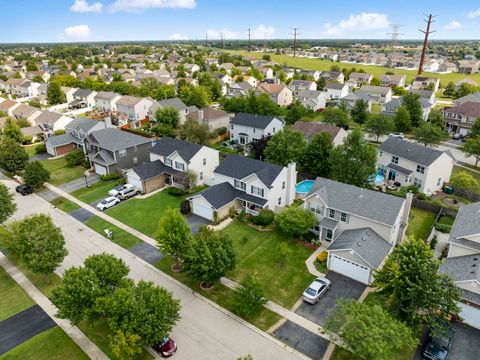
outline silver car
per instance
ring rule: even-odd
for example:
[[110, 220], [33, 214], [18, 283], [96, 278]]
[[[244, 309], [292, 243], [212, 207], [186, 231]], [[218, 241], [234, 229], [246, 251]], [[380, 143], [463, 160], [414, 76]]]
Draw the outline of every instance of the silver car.
[[106, 198], [99, 203], [97, 204], [96, 209], [100, 211], [103, 211], [119, 203], [121, 201], [116, 197], [111, 197], [111, 196]]
[[312, 304], [316, 304], [319, 300], [321, 296], [322, 296], [329, 290], [331, 286], [331, 281], [323, 277], [319, 277], [314, 280], [304, 292], [303, 295], [303, 300], [308, 303]]

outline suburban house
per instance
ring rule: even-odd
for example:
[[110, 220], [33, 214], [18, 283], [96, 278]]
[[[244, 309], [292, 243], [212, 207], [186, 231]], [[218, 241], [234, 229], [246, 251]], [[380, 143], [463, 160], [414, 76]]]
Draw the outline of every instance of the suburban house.
[[459, 133], [463, 135], [467, 135], [469, 130], [477, 118], [480, 117], [480, 102], [472, 102], [468, 101], [461, 104], [457, 106], [443, 108], [443, 113], [445, 126], [448, 132], [455, 133]]
[[480, 328], [480, 272], [479, 268], [480, 254], [480, 202], [470, 204], [461, 206], [453, 224], [448, 241], [448, 253], [447, 257], [440, 266], [439, 271], [451, 277], [461, 293], [461, 299], [459, 303], [460, 311], [459, 315], [462, 317], [464, 322], [475, 327]]
[[346, 104], [347, 108], [351, 110], [355, 107], [357, 101], [359, 100], [363, 100], [367, 104], [367, 108], [368, 112], [371, 112], [373, 102], [373, 98], [368, 94], [364, 92], [360, 91], [356, 91], [351, 93], [340, 99], [341, 101], [342, 102]]
[[424, 99], [428, 101], [434, 106], [436, 105], [436, 99], [435, 92], [430, 90], [420, 89], [411, 88], [409, 91], [411, 93], [418, 95], [420, 99]]
[[63, 155], [75, 148], [79, 148], [86, 153], [85, 140], [92, 132], [107, 128], [106, 127], [110, 125], [103, 121], [98, 121], [84, 117], [77, 117], [65, 125], [65, 132], [64, 134], [48, 137], [45, 142], [47, 150], [47, 153], [53, 156], [58, 156]]
[[69, 103], [69, 106], [73, 108], [94, 107], [95, 105], [95, 99], [94, 99], [97, 92], [87, 89], [77, 89], [77, 90], [73, 92], [72, 97], [73, 95], [73, 101]]
[[11, 78], [6, 81], [6, 91], [11, 94], [20, 97], [30, 97], [38, 95], [38, 87], [42, 84], [34, 82], [24, 78]]
[[[394, 98], [390, 101], [386, 103], [382, 104], [382, 113], [388, 115], [395, 116], [398, 107], [402, 106], [403, 102], [403, 97], [397, 97], [399, 98]], [[423, 120], [427, 121], [430, 113], [434, 105], [430, 101], [425, 98], [420, 97], [419, 99], [422, 109], [422, 114]]]
[[344, 140], [348, 134], [343, 128], [319, 122], [311, 122], [297, 121], [292, 125], [292, 129], [299, 131], [304, 135], [305, 139], [309, 142], [312, 140], [315, 135], [325, 132], [330, 134], [332, 138], [333, 145], [336, 146], [343, 144]]
[[195, 111], [188, 115], [188, 117], [208, 126], [210, 130], [221, 129], [219, 128], [224, 128], [228, 130], [230, 122], [230, 117], [228, 113], [222, 110], [215, 109], [210, 107], [205, 107]]
[[26, 104], [21, 103], [21, 104], [13, 109], [11, 113], [16, 119], [27, 119], [33, 126], [35, 118], [36, 119], [42, 112], [40, 109]]
[[320, 240], [333, 241], [327, 249], [328, 254], [327, 267], [331, 270], [349, 277], [365, 284], [370, 284], [373, 280], [373, 271], [381, 268], [385, 260], [396, 244], [401, 243], [406, 229], [412, 198], [411, 194], [405, 199], [380, 192], [366, 189], [318, 177], [305, 197], [303, 207], [315, 214], [317, 222], [312, 232], [318, 235]]
[[218, 67], [221, 69], [223, 69], [228, 73], [226, 74], [230, 74], [233, 68], [235, 68], [235, 65], [232, 63], [223, 63]]
[[378, 170], [384, 174], [386, 180], [400, 183], [401, 186], [405, 186], [414, 185], [418, 187], [419, 191], [427, 194], [431, 194], [440, 190], [443, 186], [445, 182], [449, 182], [455, 161], [450, 153], [423, 146], [418, 143], [394, 137], [389, 137], [386, 141], [379, 145], [378, 149], [377, 166]]
[[316, 90], [317, 86], [315, 82], [314, 81], [302, 80], [292, 80], [288, 86], [295, 96], [301, 91], [314, 90]]
[[323, 78], [328, 81], [337, 82], [343, 84], [345, 80], [345, 77], [343, 73], [342, 72], [330, 71], [323, 71], [320, 73], [320, 77]]
[[149, 152], [152, 147], [152, 139], [141, 136], [114, 128], [107, 128], [95, 131], [90, 133], [85, 139], [86, 152], [92, 166], [97, 174], [102, 175], [117, 173], [121, 173], [131, 168], [136, 165], [149, 161]]
[[349, 77], [349, 80], [347, 80], [347, 84], [352, 87], [360, 87], [360, 86], [365, 84], [369, 84], [373, 78], [373, 74], [364, 73], [352, 72]]
[[257, 94], [266, 93], [268, 94], [272, 101], [281, 106], [286, 106], [290, 105], [293, 101], [293, 94], [291, 90], [286, 86], [282, 84], [277, 84], [261, 83], [256, 90]]
[[412, 86], [413, 88], [422, 89], [426, 89], [432, 87], [433, 92], [438, 92], [440, 84], [440, 80], [441, 79], [437, 78], [422, 76], [417, 76], [413, 81]]
[[[296, 72], [301, 76], [312, 77], [314, 81], [318, 81], [320, 77], [321, 73], [320, 71], [314, 70], [301, 69]], [[290, 77], [293, 77], [293, 73], [292, 76]], [[288, 79], [288, 76], [287, 77]]]
[[453, 101], [454, 106], [457, 106], [462, 104], [466, 102], [475, 102], [480, 103], [480, 92], [476, 92], [462, 97], [454, 100]]
[[227, 97], [236, 97], [243, 96], [247, 95], [250, 90], [254, 89], [254, 86], [253, 86], [249, 83], [245, 81], [241, 81], [243, 82], [237, 82], [232, 85], [229, 90], [227, 94]]
[[201, 185], [205, 184], [210, 185], [213, 177], [213, 172], [219, 163], [219, 152], [212, 148], [196, 144], [173, 138], [165, 137], [156, 142], [154, 146], [150, 149], [150, 162], [138, 165], [127, 171], [126, 175], [128, 183], [134, 185], [137, 189], [143, 193], [148, 193], [163, 187], [167, 184], [183, 187], [187, 178], [186, 174], [189, 170], [197, 175], [196, 184]]
[[50, 133], [59, 130], [64, 130], [65, 128], [73, 119], [60, 113], [49, 111], [44, 111], [32, 121], [35, 123], [33, 124], [41, 127], [44, 132]]
[[95, 109], [101, 111], [108, 112], [112, 112], [117, 110], [116, 106], [116, 102], [122, 97], [121, 95], [116, 93], [103, 91], [99, 91], [94, 97], [95, 105]]
[[394, 86], [405, 87], [406, 79], [406, 75], [380, 75], [379, 77], [380, 85], [385, 87], [390, 86]]
[[156, 121], [156, 112], [158, 108], [162, 108], [171, 107], [175, 108], [179, 114], [179, 124], [185, 124], [186, 118], [189, 113], [188, 107], [178, 98], [169, 98], [171, 99], [166, 99], [159, 101], [154, 101], [148, 110], [148, 116], [151, 121]]
[[479, 73], [480, 71], [480, 60], [462, 60], [458, 62], [458, 71], [459, 73], [468, 74], [472, 74]]
[[260, 67], [256, 69], [261, 72], [264, 75], [265, 79], [273, 79], [274, 77], [273, 69], [269, 67]]
[[367, 85], [363, 85], [359, 90], [359, 91], [369, 95], [372, 99], [373, 102], [379, 104], [383, 104], [390, 101], [392, 98], [393, 93], [391, 87], [375, 86]]
[[229, 216], [230, 211], [243, 211], [256, 216], [261, 209], [268, 209], [275, 211], [293, 203], [295, 196], [295, 186], [297, 173], [295, 163], [291, 163], [286, 167], [257, 160], [230, 153], [214, 171], [212, 180], [213, 186], [189, 198], [193, 213], [200, 216], [213, 221], [222, 219]]
[[326, 99], [333, 100], [337, 100], [344, 97], [348, 95], [349, 91], [349, 89], [348, 85], [335, 82], [327, 82], [323, 90], [326, 97]]
[[12, 116], [12, 112], [16, 107], [20, 106], [21, 103], [17, 102], [13, 100], [7, 99], [3, 99], [2, 97], [0, 104], [0, 110], [5, 112], [10, 116]]
[[317, 111], [326, 107], [326, 97], [324, 91], [314, 90], [305, 90], [296, 92], [296, 97], [299, 102], [304, 106], [314, 111]]
[[237, 113], [234, 118], [230, 122], [230, 139], [242, 145], [246, 145], [261, 138], [262, 136], [273, 135], [284, 128], [285, 124], [284, 120], [278, 118], [273, 116], [269, 116], [245, 113]]
[[153, 101], [147, 98], [144, 98], [132, 96], [122, 96], [117, 102], [117, 111], [126, 115], [130, 121], [141, 120], [147, 117], [149, 109], [152, 107]]

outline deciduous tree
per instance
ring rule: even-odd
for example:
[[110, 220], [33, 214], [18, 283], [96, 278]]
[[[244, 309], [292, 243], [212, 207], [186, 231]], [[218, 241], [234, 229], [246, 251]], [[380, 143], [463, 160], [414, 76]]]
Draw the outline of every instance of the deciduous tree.
[[475, 166], [477, 166], [479, 161], [480, 161], [480, 136], [479, 136], [472, 138], [468, 139], [461, 149], [466, 153], [467, 157], [469, 157], [473, 156], [475, 160]]
[[275, 221], [280, 231], [290, 238], [298, 238], [303, 239], [309, 232], [314, 226], [316, 221], [314, 214], [308, 210], [298, 207], [290, 207], [286, 208], [277, 214]]
[[354, 107], [352, 108], [351, 113], [352, 120], [358, 124], [362, 125], [363, 124], [367, 121], [368, 117], [368, 103], [362, 99], [358, 99], [355, 103]]
[[410, 120], [413, 127], [417, 127], [423, 120], [423, 112], [421, 103], [419, 99], [419, 95], [412, 93], [406, 93], [402, 98], [402, 106], [405, 106], [410, 116]]
[[393, 119], [389, 115], [375, 114], [370, 114], [365, 124], [365, 131], [370, 135], [376, 137], [376, 141], [378, 142], [380, 136], [388, 134], [393, 131], [395, 127]]
[[413, 134], [414, 138], [417, 142], [421, 143], [425, 146], [431, 146], [433, 147], [439, 145], [442, 141], [446, 140], [448, 136], [447, 133], [440, 128], [430, 123], [423, 122], [418, 127], [413, 129]]
[[301, 171], [306, 173], [314, 177], [320, 176], [321, 177], [329, 177], [331, 172], [330, 156], [333, 149], [333, 143], [331, 135], [326, 132], [321, 132], [323, 133], [316, 134], [307, 146], [305, 152], [301, 158], [300, 167]]
[[177, 128], [180, 118], [179, 113], [177, 109], [173, 107], [160, 107], [156, 110], [155, 115], [155, 119], [159, 124], [171, 126], [173, 128]]
[[32, 188], [37, 189], [41, 188], [45, 182], [47, 182], [50, 178], [50, 174], [48, 170], [43, 166], [41, 162], [37, 161], [33, 161], [26, 164], [23, 176], [24, 181], [32, 187]]
[[17, 122], [12, 119], [13, 118], [7, 117], [6, 121], [2, 129], [1, 129], [3, 137], [5, 137], [13, 140], [18, 143], [22, 143], [24, 141], [24, 137], [21, 131], [21, 129]]
[[236, 290], [232, 299], [232, 303], [235, 313], [246, 319], [250, 319], [257, 314], [262, 310], [264, 304], [266, 304], [267, 300], [265, 297], [264, 292], [261, 286], [255, 276], [247, 275], [245, 279], [241, 282], [241, 286]]
[[0, 225], [4, 223], [7, 219], [13, 215], [16, 210], [16, 205], [14, 201], [14, 195], [9, 190], [6, 185], [0, 182]]
[[267, 161], [281, 165], [286, 166], [291, 162], [299, 162], [305, 151], [306, 147], [306, 142], [302, 133], [287, 127], [281, 131], [277, 132], [268, 143], [265, 149], [264, 153]]
[[475, 177], [465, 171], [460, 171], [453, 174], [450, 181], [451, 184], [456, 187], [466, 189], [473, 189], [479, 185], [479, 184]]
[[178, 133], [179, 137], [184, 140], [194, 143], [202, 145], [209, 145], [210, 141], [214, 135], [210, 131], [208, 125], [200, 123], [193, 119], [188, 119], [185, 123], [180, 129]]
[[[66, 97], [64, 93], [62, 91], [59, 82], [53, 80], [48, 83], [47, 88], [47, 100], [49, 105], [53, 105], [65, 103], [66, 101]], [[64, 84], [64, 86], [69, 86], [68, 84]]]
[[394, 118], [395, 127], [397, 131], [402, 132], [406, 132], [410, 130], [412, 126], [412, 124], [408, 110], [402, 105], [396, 109], [396, 112]]

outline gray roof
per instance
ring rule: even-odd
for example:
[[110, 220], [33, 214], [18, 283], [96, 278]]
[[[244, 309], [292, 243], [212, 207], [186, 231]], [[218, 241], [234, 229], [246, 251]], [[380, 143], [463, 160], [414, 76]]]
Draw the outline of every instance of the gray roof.
[[56, 147], [68, 144], [74, 142], [74, 138], [71, 134], [67, 133], [64, 134], [48, 137], [45, 142], [48, 146], [50, 144], [51, 146]]
[[[390, 101], [384, 104], [387, 107], [396, 109], [402, 105], [403, 105], [403, 97], [397, 97], [399, 98], [394, 98]], [[426, 98], [422, 97], [419, 98], [420, 103], [422, 106], [422, 108], [427, 108], [432, 107], [432, 103]]]
[[474, 235], [480, 234], [480, 202], [470, 204], [461, 206], [461, 207], [456, 217], [450, 233], [449, 240], [450, 242], [470, 247], [475, 249], [480, 250], [480, 243], [464, 238]]
[[164, 137], [157, 141], [150, 151], [152, 153], [164, 156], [168, 156], [176, 152], [182, 157], [182, 159], [188, 162], [198, 153], [203, 146], [201, 145], [188, 142], [174, 138]]
[[214, 171], [214, 172], [237, 179], [243, 179], [250, 175], [255, 174], [266, 186], [270, 187], [275, 180], [284, 168], [283, 166], [261, 161], [235, 154], [228, 154], [223, 161]]
[[165, 173], [173, 175], [180, 173], [180, 172], [172, 168], [165, 165], [159, 160], [154, 160], [156, 161], [146, 163], [136, 166], [131, 169], [133, 171], [143, 180], [147, 180], [158, 176]]
[[269, 116], [254, 114], [244, 113], [240, 112], [242, 113], [237, 113], [230, 123], [236, 125], [246, 126], [260, 129], [264, 129], [277, 117], [273, 116]]
[[260, 206], [264, 206], [267, 202], [267, 200], [246, 193], [233, 187], [230, 183], [226, 182], [212, 186], [206, 189], [201, 192], [195, 196], [201, 196], [211, 204], [217, 210], [230, 203], [236, 199], [239, 199], [254, 203]]
[[297, 98], [310, 98], [317, 99], [323, 92], [319, 90], [302, 90], [297, 92]]
[[324, 88], [331, 89], [341, 90], [342, 89], [347, 85], [334, 82], [327, 82]]
[[391, 169], [401, 173], [402, 174], [406, 175], [410, 175], [413, 171], [402, 167], [397, 164], [391, 163], [386, 166]]
[[456, 98], [455, 102], [460, 104], [466, 102], [480, 102], [480, 92], [476, 92], [457, 99]]
[[391, 88], [390, 87], [374, 86], [366, 85], [362, 85], [359, 91], [365, 92], [367, 93], [382, 94], [386, 94], [389, 92], [391, 92]]
[[400, 212], [405, 200], [402, 198], [376, 191], [361, 188], [351, 185], [338, 182], [324, 178], [318, 177], [306, 197], [316, 194], [321, 197], [328, 207], [376, 221], [390, 226], [394, 224]]
[[451, 276], [454, 281], [476, 281], [480, 282], [480, 252], [479, 254], [467, 255], [448, 258], [444, 259], [443, 263], [440, 265], [439, 269], [441, 272]]
[[102, 150], [98, 152], [93, 154], [89, 154], [88, 156], [91, 161], [95, 162], [100, 164], [107, 165], [107, 166], [115, 163], [115, 160], [109, 152], [104, 150]]
[[99, 121], [84, 117], [79, 116], [75, 118], [64, 128], [77, 131], [81, 131], [86, 133], [92, 129], [93, 127], [99, 123]]
[[328, 248], [327, 251], [336, 250], [352, 250], [358, 254], [363, 259], [374, 268], [378, 268], [382, 263], [384, 259], [389, 253], [393, 246], [384, 239], [371, 228], [366, 228], [352, 229], [343, 231]]
[[338, 226], [338, 221], [325, 217], [324, 218], [320, 220], [320, 226], [324, 227], [331, 230], [335, 230]]
[[93, 91], [89, 89], [78, 89], [71, 95], [81, 97], [86, 97], [93, 93]]
[[188, 107], [177, 97], [176, 98], [172, 98], [163, 100], [157, 102], [160, 106], [165, 107], [173, 107], [180, 111], [183, 110], [184, 110]]
[[341, 98], [340, 100], [349, 101], [356, 101], [360, 99], [368, 102], [371, 101], [372, 101], [372, 97], [367, 93], [362, 91], [355, 91], [357, 92], [353, 92]]
[[94, 99], [108, 100], [112, 100], [116, 97], [122, 96], [120, 94], [112, 92], [100, 91], [94, 97]]
[[433, 91], [421, 89], [415, 89], [413, 88], [409, 90], [409, 92], [414, 94], [419, 95], [420, 98], [430, 98], [434, 93]]
[[115, 151], [132, 147], [138, 145], [144, 144], [152, 142], [152, 139], [117, 129], [111, 128], [108, 128], [99, 130], [93, 132], [89, 135], [88, 140], [92, 142], [96, 142], [101, 148], [111, 151]]
[[49, 124], [53, 125], [56, 121], [62, 117], [62, 114], [55, 112], [48, 111], [44, 111], [44, 112], [37, 117], [36, 117], [34, 121], [37, 125], [42, 124]]
[[383, 151], [414, 162], [425, 166], [429, 166], [441, 156], [445, 152], [427, 147], [415, 142], [410, 141], [394, 137], [390, 137], [378, 147], [379, 151]]

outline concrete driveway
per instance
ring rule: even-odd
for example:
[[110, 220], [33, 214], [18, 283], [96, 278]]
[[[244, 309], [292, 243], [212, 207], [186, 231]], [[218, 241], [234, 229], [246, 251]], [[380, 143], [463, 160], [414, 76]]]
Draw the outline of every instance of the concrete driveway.
[[326, 276], [331, 282], [331, 289], [321, 298], [317, 304], [312, 305], [304, 303], [294, 312], [320, 325], [324, 324], [326, 320], [330, 317], [332, 313], [337, 301], [341, 299], [353, 299], [357, 300], [361, 295], [367, 286], [343, 275], [330, 271]]
[[204, 218], [194, 214], [190, 214], [188, 215], [187, 216], [187, 220], [192, 232], [194, 234], [198, 232], [199, 228], [203, 225], [208, 225], [212, 223], [208, 220]]

